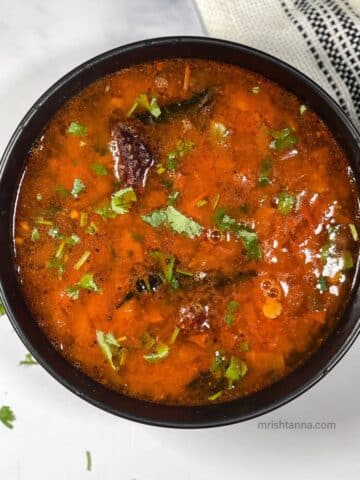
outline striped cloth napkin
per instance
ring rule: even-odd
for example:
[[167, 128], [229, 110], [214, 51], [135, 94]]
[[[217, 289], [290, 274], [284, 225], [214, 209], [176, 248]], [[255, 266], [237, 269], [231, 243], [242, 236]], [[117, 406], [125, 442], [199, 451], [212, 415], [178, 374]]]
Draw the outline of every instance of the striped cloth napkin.
[[195, 0], [205, 27], [211, 36], [235, 41], [267, 52], [283, 60], [304, 72], [327, 91], [339, 104], [350, 117], [358, 128], [360, 128], [360, 0]]

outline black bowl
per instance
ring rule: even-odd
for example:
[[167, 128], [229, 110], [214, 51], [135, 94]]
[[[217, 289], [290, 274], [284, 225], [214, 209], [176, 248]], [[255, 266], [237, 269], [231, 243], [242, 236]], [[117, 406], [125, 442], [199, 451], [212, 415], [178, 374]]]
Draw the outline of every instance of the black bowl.
[[220, 426], [246, 420], [268, 412], [288, 402], [307, 390], [323, 377], [342, 357], [354, 341], [359, 332], [360, 297], [358, 261], [350, 296], [335, 330], [316, 352], [299, 368], [275, 384], [255, 394], [227, 403], [194, 407], [160, 405], [128, 397], [109, 390], [95, 382], [72, 366], [53, 348], [37, 324], [27, 306], [20, 289], [14, 265], [12, 243], [14, 210], [18, 185], [23, 172], [28, 151], [46, 123], [67, 100], [88, 85], [103, 76], [128, 66], [158, 59], [177, 57], [209, 59], [234, 64], [260, 73], [294, 93], [315, 111], [326, 123], [344, 150], [354, 172], [357, 184], [360, 185], [360, 136], [348, 118], [334, 101], [317, 85], [297, 70], [277, 59], [254, 49], [226, 41], [197, 37], [171, 37], [143, 41], [124, 46], [98, 56], [76, 68], [51, 87], [35, 104], [20, 123], [9, 143], [2, 158], [0, 176], [0, 237], [2, 258], [0, 268], [1, 295], [12, 325], [27, 348], [45, 369], [55, 378], [70, 390], [85, 400], [111, 413], [140, 422], [154, 425], [189, 428]]

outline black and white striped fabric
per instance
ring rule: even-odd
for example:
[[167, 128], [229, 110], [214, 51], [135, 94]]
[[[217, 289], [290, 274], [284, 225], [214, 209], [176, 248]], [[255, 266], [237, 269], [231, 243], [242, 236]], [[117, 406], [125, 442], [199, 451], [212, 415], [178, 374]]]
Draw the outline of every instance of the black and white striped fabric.
[[216, 37], [229, 39], [261, 49], [282, 59], [305, 72], [333, 96], [344, 110], [351, 118], [357, 127], [360, 128], [360, 0], [195, 0], [209, 34]]

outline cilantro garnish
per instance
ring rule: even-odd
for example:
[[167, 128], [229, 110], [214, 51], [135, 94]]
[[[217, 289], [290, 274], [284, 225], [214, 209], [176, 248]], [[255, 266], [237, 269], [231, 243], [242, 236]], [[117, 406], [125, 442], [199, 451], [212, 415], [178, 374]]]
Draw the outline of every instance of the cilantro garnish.
[[285, 150], [289, 149], [297, 144], [297, 139], [294, 132], [292, 128], [285, 128], [281, 130], [270, 130], [270, 134], [273, 139], [270, 144], [270, 149], [281, 150]]
[[2, 406], [0, 409], [0, 420], [4, 425], [10, 429], [14, 428], [13, 427], [13, 423], [16, 419], [16, 418], [13, 412], [10, 408], [9, 406]]
[[96, 162], [91, 165], [91, 168], [96, 175], [100, 176], [104, 176], [108, 175], [108, 171], [106, 167], [102, 164]]
[[257, 185], [262, 187], [270, 184], [271, 182], [270, 176], [271, 172], [271, 159], [269, 158], [265, 158], [262, 163], [261, 166], [259, 174], [258, 179]]
[[102, 289], [98, 286], [94, 280], [94, 275], [91, 273], [85, 273], [81, 278], [77, 284], [68, 286], [65, 293], [73, 300], [78, 300], [81, 290], [85, 290], [102, 294]]
[[132, 203], [137, 202], [137, 197], [135, 192], [132, 187], [128, 187], [120, 190], [112, 194], [111, 199], [111, 207], [113, 211], [117, 214], [123, 214], [128, 213]]
[[242, 360], [234, 356], [231, 356], [230, 363], [228, 367], [225, 372], [225, 376], [228, 380], [229, 388], [232, 388], [234, 383], [238, 381], [241, 378], [245, 376], [248, 370], [247, 364]]
[[126, 360], [126, 350], [114, 336], [112, 333], [105, 333], [100, 330], [96, 330], [96, 338], [101, 350], [103, 354], [114, 370], [118, 370], [120, 366], [124, 365]]
[[179, 283], [175, 275], [175, 262], [176, 260], [174, 255], [170, 255], [163, 253], [159, 251], [153, 251], [149, 253], [152, 258], [156, 259], [159, 265], [167, 283], [174, 289], [176, 289], [179, 287]]
[[30, 353], [26, 353], [28, 354], [25, 354], [25, 358], [21, 361], [20, 360], [19, 365], [37, 365], [38, 363], [32, 356]]
[[292, 212], [294, 208], [296, 201], [296, 196], [287, 192], [281, 192], [278, 196], [277, 201], [278, 199], [277, 208], [281, 215], [286, 215]]
[[165, 225], [172, 229], [175, 232], [189, 237], [190, 238], [194, 238], [200, 235], [203, 231], [203, 227], [199, 224], [193, 220], [187, 217], [180, 212], [172, 206], [167, 206], [166, 208], [154, 211], [148, 214], [141, 217], [143, 221], [156, 228], [162, 225]]
[[161, 110], [157, 102], [157, 98], [156, 97], [152, 97], [150, 101], [149, 100], [147, 94], [143, 93], [139, 95], [138, 95], [135, 100], [133, 104], [127, 113], [127, 118], [131, 117], [133, 113], [137, 110], [138, 107], [141, 107], [146, 110], [150, 112], [150, 113], [153, 117], [158, 118], [161, 114]]
[[195, 147], [194, 143], [188, 140], [179, 140], [176, 145], [176, 146], [173, 150], [168, 153], [167, 158], [166, 167], [168, 171], [175, 171], [177, 167], [177, 160], [183, 157]]
[[77, 121], [73, 121], [75, 122], [71, 122], [67, 130], [67, 133], [76, 136], [83, 136], [87, 135], [88, 131], [87, 127], [79, 122]]
[[85, 190], [85, 185], [80, 178], [75, 178], [71, 192], [71, 194], [74, 198], [78, 198], [80, 193], [84, 192]]
[[161, 361], [168, 357], [169, 353], [169, 348], [166, 344], [162, 343], [159, 343], [153, 352], [148, 354], [145, 354], [144, 357], [145, 360], [150, 363], [155, 363], [159, 361]]
[[222, 232], [229, 232], [234, 233], [237, 238], [241, 239], [245, 248], [248, 260], [261, 259], [262, 256], [260, 248], [257, 234], [249, 227], [243, 224], [238, 222], [232, 217], [227, 214], [224, 208], [220, 207], [215, 210], [214, 217], [214, 222], [218, 229]]
[[31, 240], [34, 242], [38, 241], [40, 239], [40, 235], [39, 231], [37, 227], [34, 227], [31, 234]]
[[238, 302], [234, 300], [230, 300], [227, 305], [227, 309], [225, 318], [225, 322], [228, 326], [232, 326], [234, 322], [234, 317], [237, 310], [239, 306], [239, 302]]

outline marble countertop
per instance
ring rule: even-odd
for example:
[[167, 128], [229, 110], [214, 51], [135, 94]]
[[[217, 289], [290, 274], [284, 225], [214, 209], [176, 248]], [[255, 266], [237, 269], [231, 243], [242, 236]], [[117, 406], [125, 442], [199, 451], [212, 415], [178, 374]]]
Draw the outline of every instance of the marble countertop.
[[[5, 480], [71, 480], [92, 479], [151, 480], [179, 479], [210, 480], [243, 478], [289, 480], [356, 478], [360, 470], [360, 382], [357, 377], [360, 360], [360, 342], [356, 343], [336, 368], [323, 380], [302, 397], [263, 418], [259, 421], [306, 422], [336, 422], [336, 428], [328, 430], [283, 429], [261, 430], [256, 419], [239, 425], [207, 430], [185, 431], [144, 426], [112, 416], [82, 401], [51, 378], [40, 366], [22, 367], [18, 365], [26, 352], [6, 318], [0, 318], [0, 405], [10, 405], [17, 416], [13, 431], [0, 424], [0, 479]], [[119, 45], [144, 38], [174, 34], [205, 34], [192, 0], [0, 0], [0, 152], [4, 149], [9, 138], [22, 116], [45, 89], [74, 66], [95, 55]], [[86, 450], [92, 453], [92, 472], [86, 471]]]

